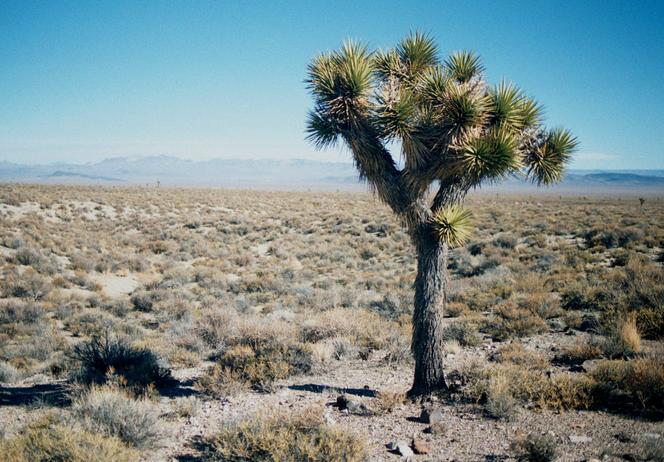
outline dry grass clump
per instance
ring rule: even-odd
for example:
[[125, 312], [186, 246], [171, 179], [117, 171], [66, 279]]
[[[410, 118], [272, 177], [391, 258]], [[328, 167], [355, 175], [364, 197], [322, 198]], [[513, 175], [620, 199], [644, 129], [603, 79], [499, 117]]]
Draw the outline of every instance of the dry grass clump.
[[601, 341], [591, 337], [586, 341], [578, 341], [563, 348], [561, 352], [556, 356], [555, 360], [560, 363], [573, 365], [577, 364], [581, 364], [587, 360], [596, 359], [602, 357], [603, 353], [602, 343]]
[[406, 395], [403, 391], [387, 390], [379, 390], [375, 399], [372, 403], [371, 408], [376, 415], [381, 415], [392, 412], [406, 401]]
[[544, 369], [550, 365], [548, 360], [545, 355], [526, 348], [521, 342], [512, 342], [500, 347], [492, 359], [500, 363], [509, 363], [532, 369]]
[[571, 284], [561, 292], [561, 307], [568, 309], [600, 312], [602, 323], [606, 330], [610, 331], [619, 319], [623, 319], [634, 311], [638, 329], [645, 338], [654, 339], [664, 339], [664, 312], [661, 308], [664, 304], [664, 272], [657, 264], [631, 254], [625, 266], [588, 274], [588, 280]]
[[51, 414], [31, 423], [17, 435], [5, 440], [0, 440], [0, 450], [3, 460], [15, 462], [34, 462], [38, 461], [61, 462], [134, 462], [139, 459], [139, 455], [136, 451], [125, 446], [119, 439], [89, 432], [66, 424]]
[[496, 316], [493, 320], [486, 323], [483, 330], [491, 335], [493, 339], [499, 341], [517, 337], [524, 337], [539, 333], [545, 332], [548, 328], [546, 322], [538, 315], [527, 309], [517, 307], [513, 302], [507, 302], [500, 305], [495, 311]]
[[558, 456], [557, 444], [554, 437], [550, 435], [543, 435], [531, 433], [524, 438], [518, 438], [512, 442], [512, 449], [515, 453], [518, 460], [525, 462], [553, 462]]
[[[466, 392], [471, 398], [486, 405], [492, 406], [496, 403], [508, 403], [514, 400], [521, 403], [530, 403], [542, 408], [551, 409], [581, 409], [590, 407], [593, 403], [594, 380], [583, 374], [560, 373], [551, 375], [539, 370], [534, 370], [511, 364], [497, 364], [486, 366], [476, 364], [470, 366], [464, 374], [468, 384]], [[490, 408], [486, 409], [491, 412]]]
[[596, 382], [596, 396], [601, 403], [609, 406], [626, 402], [643, 408], [664, 411], [664, 357], [660, 355], [627, 361], [617, 360], [602, 360], [590, 374]]
[[72, 355], [80, 364], [80, 369], [75, 378], [86, 383], [103, 383], [111, 376], [120, 376], [129, 387], [141, 389], [151, 385], [161, 385], [170, 379], [170, 371], [160, 365], [157, 357], [150, 349], [146, 348], [133, 347], [128, 341], [121, 338], [113, 337], [107, 333], [101, 337], [96, 336], [75, 346]]
[[72, 412], [90, 431], [103, 433], [109, 436], [117, 437], [130, 446], [145, 448], [153, 445], [160, 438], [158, 411], [154, 404], [146, 398], [135, 398], [130, 392], [115, 385], [106, 385], [104, 386], [94, 386], [84, 392], [73, 401]]
[[259, 462], [358, 462], [367, 460], [367, 452], [364, 440], [336, 426], [326, 425], [322, 419], [322, 409], [310, 409], [295, 415], [270, 415], [266, 417], [260, 417], [230, 425], [205, 440], [206, 446], [204, 457], [205, 461], [244, 462], [254, 461]]
[[455, 341], [462, 346], [478, 346], [482, 341], [482, 337], [479, 332], [476, 324], [466, 321], [457, 321], [444, 328], [443, 335], [444, 340], [449, 341]]

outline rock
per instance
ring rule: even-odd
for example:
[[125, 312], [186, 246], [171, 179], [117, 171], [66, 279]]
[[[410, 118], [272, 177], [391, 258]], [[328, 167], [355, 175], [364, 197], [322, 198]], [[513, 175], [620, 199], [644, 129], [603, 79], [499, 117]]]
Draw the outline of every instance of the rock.
[[396, 448], [395, 452], [406, 458], [414, 455], [413, 451], [408, 444], [404, 441], [400, 441], [396, 443]]
[[420, 438], [414, 437], [412, 441], [411, 446], [415, 454], [428, 454], [430, 451], [430, 447], [429, 443], [425, 440]]
[[590, 437], [581, 435], [570, 435], [569, 438], [570, 442], [574, 444], [580, 444], [589, 443], [593, 440]]
[[645, 432], [647, 433], [643, 433], [643, 437], [649, 439], [657, 439], [661, 438], [661, 435], [657, 433], [653, 433]]
[[371, 411], [363, 403], [349, 399], [346, 395], [341, 395], [337, 397], [336, 403], [337, 407], [342, 411], [346, 411], [353, 414], [360, 415], [371, 415]]
[[434, 407], [432, 408], [423, 408], [419, 418], [422, 423], [426, 423], [432, 425], [436, 423], [442, 423], [444, 419], [442, 411], [439, 407]]

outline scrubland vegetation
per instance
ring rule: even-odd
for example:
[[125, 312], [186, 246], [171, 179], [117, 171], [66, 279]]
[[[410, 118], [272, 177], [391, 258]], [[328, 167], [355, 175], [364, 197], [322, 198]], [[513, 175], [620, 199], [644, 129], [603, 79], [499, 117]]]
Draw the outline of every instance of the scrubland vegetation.
[[[0, 196], [0, 418], [4, 423], [0, 452], [7, 460], [276, 460], [396, 460], [387, 443], [421, 437], [429, 447], [422, 460], [585, 460], [605, 458], [609, 460], [664, 460], [662, 419], [664, 408], [664, 202], [652, 197], [641, 206], [636, 198], [471, 195], [475, 232], [466, 246], [452, 250], [450, 265], [452, 280], [444, 334], [449, 393], [425, 403], [403, 400], [411, 379], [410, 335], [415, 261], [408, 236], [384, 206], [368, 193], [296, 193], [191, 189], [74, 187], [1, 185]], [[441, 426], [419, 422], [420, 407], [440, 406], [445, 417]], [[343, 393], [350, 401], [335, 401]]]

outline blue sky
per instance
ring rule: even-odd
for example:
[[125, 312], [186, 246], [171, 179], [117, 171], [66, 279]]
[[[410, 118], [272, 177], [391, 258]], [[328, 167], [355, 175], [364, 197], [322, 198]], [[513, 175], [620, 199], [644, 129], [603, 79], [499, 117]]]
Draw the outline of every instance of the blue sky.
[[113, 156], [167, 154], [193, 159], [217, 157], [303, 158], [344, 161], [350, 158], [343, 150], [316, 152], [304, 139], [304, 120], [311, 103], [303, 82], [308, 61], [321, 50], [332, 49], [347, 37], [364, 40], [374, 47], [390, 47], [411, 30], [422, 30], [436, 37], [443, 53], [464, 49], [476, 50], [482, 56], [490, 82], [505, 78], [515, 82], [545, 106], [548, 125], [570, 127], [582, 143], [573, 168], [664, 168], [664, 2], [560, 1], [495, 2], [315, 1], [262, 2], [254, 1], [107, 1], [54, 1], [1, 0], [0, 7], [0, 160], [29, 163], [94, 161]]

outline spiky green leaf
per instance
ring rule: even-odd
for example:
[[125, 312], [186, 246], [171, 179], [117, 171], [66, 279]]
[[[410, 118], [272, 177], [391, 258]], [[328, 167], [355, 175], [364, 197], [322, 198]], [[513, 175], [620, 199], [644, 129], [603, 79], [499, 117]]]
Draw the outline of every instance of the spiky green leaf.
[[555, 129], [538, 138], [528, 150], [525, 156], [524, 162], [528, 176], [539, 185], [549, 185], [561, 181], [564, 171], [565, 165], [570, 161], [572, 154], [576, 149], [578, 145], [578, 141], [568, 130], [560, 129]]
[[474, 53], [467, 51], [460, 51], [451, 55], [445, 62], [446, 67], [451, 77], [461, 83], [464, 83], [469, 81], [475, 77], [479, 77], [484, 70], [484, 68], [479, 57]]
[[401, 61], [406, 67], [411, 76], [415, 76], [438, 64], [438, 48], [433, 38], [426, 34], [418, 31], [419, 32], [412, 33], [401, 41], [397, 47], [396, 51]]
[[452, 247], [462, 246], [467, 242], [471, 235], [472, 230], [471, 219], [471, 212], [458, 205], [454, 204], [440, 209], [433, 214], [431, 221], [434, 229], [440, 241]]
[[495, 129], [490, 132], [481, 136], [469, 138], [460, 148], [453, 171], [457, 174], [462, 174], [469, 177], [473, 182], [478, 183], [486, 179], [498, 179], [516, 171], [520, 166], [520, 160], [517, 140], [513, 133], [503, 129]]

